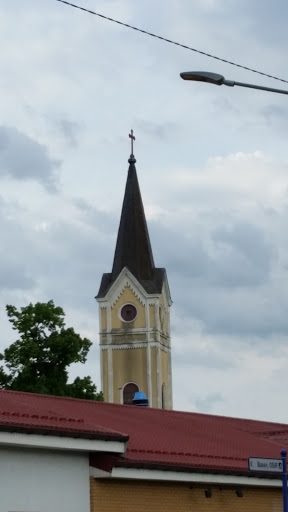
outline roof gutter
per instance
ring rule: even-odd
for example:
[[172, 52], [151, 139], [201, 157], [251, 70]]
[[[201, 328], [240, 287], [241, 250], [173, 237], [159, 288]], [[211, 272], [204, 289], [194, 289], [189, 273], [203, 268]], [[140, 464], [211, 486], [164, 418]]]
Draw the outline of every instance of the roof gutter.
[[78, 429], [74, 428], [64, 428], [52, 426], [46, 426], [23, 424], [20, 425], [15, 423], [9, 422], [9, 424], [4, 423], [0, 424], [0, 437], [3, 432], [46, 435], [60, 437], [71, 438], [109, 441], [128, 442], [129, 436], [124, 434], [111, 432], [98, 432]]
[[127, 442], [112, 439], [108, 440], [100, 439], [88, 439], [82, 438], [80, 434], [76, 437], [72, 437], [66, 436], [62, 431], [61, 436], [53, 435], [34, 434], [36, 433], [2, 432], [0, 434], [0, 448], [9, 446], [20, 447], [44, 449], [50, 449], [83, 452], [101, 452], [117, 454], [125, 454]]
[[[173, 471], [157, 470], [133, 468], [114, 467], [111, 473], [106, 473], [106, 478], [109, 476], [114, 479], [122, 479], [141, 480], [173, 482], [186, 482], [198, 484], [233, 485], [240, 485], [252, 487], [267, 487], [280, 488], [282, 485], [281, 479], [273, 478], [264, 478], [252, 476], [246, 476], [226, 474], [200, 473], [193, 472]], [[96, 474], [92, 475], [97, 478]], [[102, 473], [102, 478], [105, 476]]]

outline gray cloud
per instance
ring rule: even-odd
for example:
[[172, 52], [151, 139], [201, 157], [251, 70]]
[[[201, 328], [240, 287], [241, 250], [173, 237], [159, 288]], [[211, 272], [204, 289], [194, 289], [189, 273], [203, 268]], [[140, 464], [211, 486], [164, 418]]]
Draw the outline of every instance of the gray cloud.
[[179, 136], [179, 129], [176, 123], [171, 122], [163, 123], [159, 123], [146, 119], [145, 121], [144, 119], [140, 120], [139, 119], [135, 121], [135, 127], [139, 129], [141, 134], [150, 138], [155, 138], [162, 141], [166, 141], [174, 137], [174, 138]]
[[80, 198], [77, 198], [72, 201], [81, 213], [81, 217], [84, 223], [90, 226], [106, 237], [112, 244], [115, 243], [116, 245], [116, 237], [119, 221], [119, 217], [112, 213], [104, 211], [99, 209], [94, 205], [84, 199]]
[[275, 288], [269, 285], [257, 288], [232, 290], [214, 287], [195, 286], [194, 281], [183, 280], [170, 274], [170, 285], [175, 303], [174, 307], [176, 314], [180, 313], [185, 316], [197, 319], [203, 326], [203, 330], [211, 335], [223, 334], [230, 336], [254, 337], [269, 340], [269, 336], [276, 335], [286, 336], [288, 328], [288, 319], [286, 313], [288, 306], [288, 296], [286, 292], [282, 294], [282, 283]]
[[[230, 354], [225, 355], [218, 347], [215, 351], [201, 349], [201, 345], [192, 341], [192, 338], [197, 337], [193, 334], [195, 332], [193, 328], [191, 330], [191, 337], [189, 349], [183, 350], [183, 345], [179, 351], [175, 345], [173, 352], [173, 358], [174, 364], [183, 368], [193, 366], [194, 370], [196, 367], [210, 369], [226, 370], [229, 368], [236, 368], [236, 362], [231, 358]], [[172, 326], [176, 328], [172, 331], [177, 333], [179, 337], [182, 328], [178, 329], [178, 322]], [[184, 334], [189, 338], [187, 335], [187, 330], [188, 326], [186, 323]], [[187, 356], [189, 352], [189, 358]]]
[[288, 8], [286, 0], [279, 0], [277, 3], [277, 10], [269, 0], [255, 0], [253, 3], [248, 0], [240, 1], [237, 0], [231, 3], [233, 4], [228, 6], [228, 15], [234, 14], [235, 18], [240, 15], [243, 20], [246, 20], [246, 35], [251, 37], [258, 42], [262, 40], [265, 45], [279, 48], [280, 44], [287, 46], [288, 38], [286, 27], [286, 20], [288, 16]]
[[197, 410], [208, 413], [212, 412], [217, 404], [224, 402], [224, 398], [221, 394], [216, 392], [217, 393], [212, 393], [207, 395], [204, 397], [200, 397], [195, 399], [195, 403]]
[[288, 121], [288, 110], [285, 106], [276, 104], [268, 104], [263, 107], [260, 111], [260, 113], [264, 118], [267, 123], [270, 127], [272, 126], [281, 129], [287, 129]]
[[22, 264], [16, 261], [11, 261], [3, 259], [0, 252], [0, 259], [2, 268], [5, 269], [5, 272], [1, 272], [0, 276], [0, 280], [1, 294], [5, 293], [5, 290], [27, 290], [32, 289], [35, 285], [35, 281], [31, 273], [27, 270], [25, 262]]
[[[206, 333], [268, 337], [274, 333], [286, 334], [288, 327], [288, 318], [284, 311], [288, 306], [288, 294], [279, 292], [282, 288], [280, 281], [273, 284], [272, 270], [279, 266], [278, 255], [273, 239], [268, 241], [262, 229], [250, 223], [229, 220], [230, 227], [221, 224], [217, 227], [217, 216], [215, 216], [216, 226], [211, 225], [207, 235], [207, 229], [193, 232], [193, 228], [188, 238], [182, 231], [177, 232], [154, 223], [151, 224], [151, 235], [157, 265], [166, 264], [175, 311], [182, 319], [184, 332], [186, 328], [185, 318], [189, 317], [201, 322]], [[179, 324], [174, 326], [180, 334], [181, 328]]]
[[0, 230], [1, 234], [0, 255], [0, 264], [1, 268], [0, 279], [0, 295], [5, 296], [10, 290], [28, 290], [33, 288], [36, 283], [33, 268], [29, 263], [29, 256], [27, 260], [27, 250], [29, 247], [32, 252], [32, 258], [34, 257], [33, 252], [33, 246], [26, 237], [25, 231], [15, 218], [15, 210], [20, 217], [24, 213], [23, 208], [16, 204], [7, 204], [0, 196]]
[[6, 176], [18, 180], [32, 180], [39, 183], [50, 191], [55, 191], [57, 182], [56, 169], [61, 165], [59, 161], [51, 159], [48, 153], [47, 148], [30, 137], [19, 131], [15, 128], [6, 126], [0, 126], [0, 176]]
[[196, 285], [226, 288], [253, 286], [263, 284], [268, 278], [277, 254], [272, 242], [268, 242], [260, 229], [246, 222], [234, 222], [229, 229], [225, 226], [211, 227], [209, 238], [206, 244], [204, 232], [193, 232], [193, 226], [188, 237], [182, 232], [173, 232], [173, 244], [170, 243], [172, 230], [152, 224], [151, 234], [155, 240], [159, 261], [166, 261], [172, 273], [177, 272], [190, 280], [194, 280]]
[[246, 222], [236, 223], [229, 229], [225, 228], [216, 228], [212, 233], [212, 238], [215, 244], [215, 249], [218, 255], [213, 258], [216, 268], [213, 281], [223, 286], [247, 286], [260, 285], [269, 279], [272, 266], [276, 259], [277, 254], [272, 242], [268, 242], [262, 230]]
[[71, 146], [76, 147], [78, 144], [77, 136], [78, 138], [80, 131], [80, 124], [74, 121], [73, 121], [66, 119], [61, 119], [59, 122], [59, 127], [64, 136]]

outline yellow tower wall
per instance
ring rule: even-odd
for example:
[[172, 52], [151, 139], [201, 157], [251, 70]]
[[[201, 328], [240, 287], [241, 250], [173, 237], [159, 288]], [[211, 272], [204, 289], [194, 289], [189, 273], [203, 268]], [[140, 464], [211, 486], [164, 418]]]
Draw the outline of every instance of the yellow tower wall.
[[155, 318], [155, 305], [153, 304], [151, 305], [149, 305], [149, 327], [153, 329], [155, 329], [156, 325]]
[[[100, 331], [102, 383], [102, 389], [105, 401], [122, 403], [122, 390], [124, 385], [130, 382], [136, 383], [140, 390], [146, 393], [151, 407], [162, 407], [162, 385], [165, 384], [165, 408], [170, 408], [171, 382], [170, 355], [170, 342], [169, 309], [164, 290], [161, 295], [151, 297], [151, 302], [133, 282], [131, 282], [125, 274], [122, 282], [118, 283], [118, 287], [110, 297], [99, 303], [100, 311]], [[137, 310], [137, 315], [134, 321], [126, 322], [121, 319], [121, 308], [126, 304], [133, 304]]]
[[167, 388], [169, 384], [169, 371], [168, 364], [169, 366], [168, 357], [169, 357], [167, 352], [161, 349], [160, 353], [161, 369], [161, 385], [164, 383], [166, 387]]
[[100, 328], [101, 332], [103, 331], [107, 331], [107, 309], [106, 307], [102, 307], [100, 311], [101, 311], [100, 322], [101, 323]]
[[136, 348], [121, 349], [115, 349], [112, 351], [113, 371], [113, 381], [114, 403], [121, 403], [121, 398], [122, 394], [121, 391], [124, 385], [129, 382], [134, 382], [138, 385], [140, 390], [148, 394], [147, 377], [147, 353], [146, 348]]

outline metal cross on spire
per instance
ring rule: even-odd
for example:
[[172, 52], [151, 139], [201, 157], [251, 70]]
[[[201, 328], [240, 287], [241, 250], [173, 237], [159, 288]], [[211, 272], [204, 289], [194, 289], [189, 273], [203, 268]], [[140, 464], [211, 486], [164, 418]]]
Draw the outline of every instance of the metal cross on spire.
[[131, 134], [130, 132], [129, 137], [131, 140], [131, 152], [132, 156], [134, 154], [133, 151], [133, 144], [136, 139], [137, 138], [133, 135], [133, 131], [131, 128]]

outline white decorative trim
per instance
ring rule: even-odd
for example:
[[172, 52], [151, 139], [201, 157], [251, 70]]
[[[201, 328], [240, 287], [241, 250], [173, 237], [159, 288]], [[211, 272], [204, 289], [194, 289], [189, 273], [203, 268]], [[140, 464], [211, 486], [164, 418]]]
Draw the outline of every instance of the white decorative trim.
[[[105, 344], [100, 344], [101, 349], [104, 350], [109, 350], [110, 348], [113, 350], [131, 349], [136, 348], [145, 348], [148, 346], [148, 342], [143, 340], [141, 341], [132, 341], [128, 343], [110, 344], [109, 345]], [[159, 348], [165, 352], [169, 354], [171, 353], [171, 348], [164, 345], [163, 346], [160, 342], [154, 341], [149, 343], [150, 348]]]
[[113, 403], [114, 399], [113, 386], [113, 358], [111, 346], [109, 346], [108, 351], [108, 401], [111, 403]]
[[135, 328], [134, 327], [129, 330], [126, 328], [121, 329], [121, 328], [114, 331], [113, 329], [113, 336], [123, 336], [128, 333], [139, 334], [146, 334], [146, 329], [145, 327], [141, 327]]
[[277, 488], [282, 486], [281, 480], [253, 477], [217, 474], [201, 473], [194, 473], [173, 471], [153, 470], [146, 469], [124, 468], [119, 467], [114, 469], [113, 467], [111, 477], [113, 478], [158, 481], [162, 481], [166, 482], [170, 481], [181, 482], [189, 482], [197, 484], [234, 485], [238, 485], [260, 487], [275, 487]]
[[107, 315], [106, 319], [107, 325], [107, 332], [110, 333], [111, 329], [111, 308], [110, 304], [108, 304], [106, 309], [107, 309], [106, 315]]
[[167, 295], [167, 289], [164, 285], [162, 292], [162, 294], [164, 305], [163, 303], [165, 310], [169, 308], [170, 305], [168, 296]]
[[162, 389], [161, 380], [161, 369], [160, 352], [160, 348], [158, 345], [156, 352], [156, 371], [157, 391], [157, 407], [160, 408], [161, 408], [161, 393]]
[[133, 288], [132, 284], [127, 281], [126, 287], [130, 289], [131, 289], [131, 290], [134, 295], [140, 302], [144, 307], [145, 305], [145, 300], [144, 302], [143, 298], [136, 289]]
[[103, 350], [101, 346], [100, 347], [100, 371], [101, 385], [101, 389], [103, 392], [104, 386], [104, 379], [103, 362], [103, 357], [102, 352]]
[[169, 350], [168, 355], [168, 373], [169, 383], [168, 390], [170, 406], [170, 409], [173, 409], [173, 398], [172, 375], [172, 367], [171, 354], [171, 350]]
[[136, 278], [132, 274], [127, 267], [124, 267], [119, 275], [108, 291], [107, 296], [103, 299], [98, 299], [99, 302], [105, 301], [111, 302], [114, 297], [122, 290], [123, 286], [123, 279], [127, 283], [129, 283], [136, 292], [136, 293], [140, 295], [139, 299], [142, 301], [149, 298], [150, 299], [157, 298], [160, 296], [157, 294], [148, 294]]
[[150, 327], [150, 309], [148, 304], [146, 307], [145, 313], [146, 325], [146, 338], [147, 340], [146, 351], [147, 369], [146, 367], [147, 390], [147, 394], [148, 402], [151, 407], [152, 403], [152, 387], [151, 366], [151, 361], [150, 340], [150, 333], [149, 335]]
[[162, 289], [162, 293], [164, 297], [165, 297], [167, 301], [167, 305], [170, 307], [172, 305], [172, 301], [169, 286], [166, 272], [165, 270], [165, 275]]
[[159, 297], [152, 299], [149, 298], [148, 302], [148, 306], [151, 306], [149, 305], [154, 306], [152, 305], [156, 306], [160, 297], [160, 294]]
[[[156, 293], [152, 294], [148, 294], [146, 291], [136, 278], [132, 274], [127, 267], [124, 267], [119, 275], [108, 291], [106, 296], [102, 298], [98, 298], [97, 301], [99, 304], [107, 302], [111, 302], [114, 296], [118, 294], [121, 290], [123, 286], [123, 277], [126, 282], [130, 283], [133, 289], [140, 295], [139, 298], [142, 302], [145, 299], [151, 301], [155, 300], [159, 300], [160, 294]], [[167, 276], [164, 280], [164, 285], [167, 280]], [[167, 293], [167, 296], [170, 297], [170, 293]]]
[[137, 342], [139, 343], [128, 344], [122, 345], [124, 344], [114, 345], [110, 345], [110, 348], [113, 350], [133, 349], [142, 348], [146, 348], [147, 344], [146, 341], [144, 344], [143, 342], [141, 343]]
[[97, 479], [110, 477], [110, 472], [105, 471], [91, 466], [89, 466], [89, 476], [94, 478]]
[[60, 436], [54, 436], [34, 434], [16, 433], [6, 432], [0, 431], [0, 446], [7, 445], [12, 446], [31, 447], [47, 449], [54, 449], [74, 451], [97, 452], [110, 452], [125, 453], [126, 449], [126, 443], [121, 441], [110, 441], [98, 440], [64, 437], [65, 433]]
[[157, 335], [161, 332], [160, 329], [161, 328], [160, 324], [160, 320], [159, 309], [160, 307], [159, 300], [155, 306], [155, 324]]
[[150, 341], [150, 346], [155, 348], [155, 347], [157, 348], [158, 347], [162, 350], [167, 353], [169, 353], [171, 352], [171, 348], [166, 346], [167, 345], [163, 345], [160, 341], [152, 341], [151, 343]]
[[121, 288], [117, 291], [117, 295], [115, 296], [113, 301], [112, 301], [111, 305], [112, 309], [117, 303], [119, 299], [123, 294], [127, 288], [131, 290], [133, 294], [140, 302], [144, 307], [145, 305], [145, 299], [144, 299], [142, 294], [139, 293], [136, 288], [134, 288], [133, 284], [127, 279], [124, 284], [122, 284]]
[[168, 333], [169, 342], [171, 341], [170, 339], [171, 331], [170, 316], [170, 310], [168, 307], [167, 312], [167, 323], [168, 331], [167, 335]]
[[147, 361], [147, 385], [148, 397], [149, 405], [152, 406], [152, 385], [151, 366], [151, 352], [150, 345], [149, 342], [146, 346], [147, 354], [146, 353]]
[[99, 330], [99, 334], [101, 334], [102, 329], [101, 314], [101, 309], [103, 309], [99, 307], [98, 310], [98, 314]]
[[151, 329], [150, 328], [150, 310], [148, 302], [146, 300], [145, 309], [145, 329], [147, 341], [149, 341], [150, 337], [149, 338], [149, 333]]
[[113, 309], [113, 308], [118, 301], [121, 296], [124, 292], [126, 287], [126, 283], [125, 283], [117, 294], [114, 298], [114, 299], [111, 304], [111, 308]]
[[[113, 308], [125, 291], [128, 287], [132, 292], [134, 296], [138, 299], [143, 306], [145, 305], [145, 301], [146, 297], [145, 291], [139, 283], [133, 278], [131, 279], [132, 274], [128, 270], [123, 275], [123, 270], [120, 275], [122, 279], [116, 280], [117, 284], [111, 297], [110, 301]], [[128, 275], [128, 271], [129, 273], [131, 275]], [[112, 299], [113, 296], [113, 301]]]

